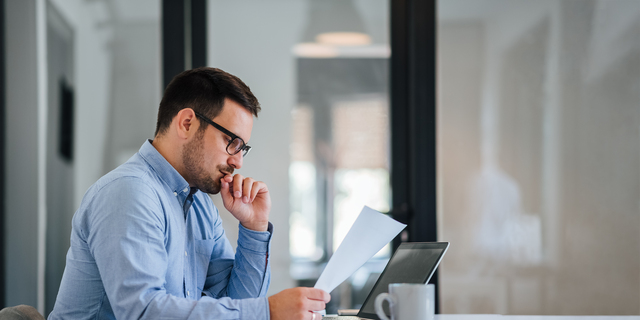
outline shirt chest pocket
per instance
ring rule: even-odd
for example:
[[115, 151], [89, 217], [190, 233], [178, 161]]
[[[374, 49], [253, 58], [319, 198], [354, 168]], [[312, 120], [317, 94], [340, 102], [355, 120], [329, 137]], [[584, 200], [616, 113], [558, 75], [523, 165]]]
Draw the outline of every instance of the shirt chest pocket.
[[215, 241], [214, 239], [206, 239], [204, 240], [195, 240], [196, 263], [197, 277], [197, 286], [198, 290], [202, 290], [207, 276], [207, 273]]

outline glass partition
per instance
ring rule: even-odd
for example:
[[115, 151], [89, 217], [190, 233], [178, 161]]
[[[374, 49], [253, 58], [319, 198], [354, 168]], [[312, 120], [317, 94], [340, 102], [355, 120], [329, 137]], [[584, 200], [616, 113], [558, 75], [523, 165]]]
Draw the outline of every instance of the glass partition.
[[441, 297], [443, 313], [555, 314], [638, 314], [640, 310], [640, 70], [640, 3], [633, 1], [531, 1], [495, 0], [473, 1], [438, 1], [438, 165], [440, 185], [439, 238], [453, 243], [441, 266]]

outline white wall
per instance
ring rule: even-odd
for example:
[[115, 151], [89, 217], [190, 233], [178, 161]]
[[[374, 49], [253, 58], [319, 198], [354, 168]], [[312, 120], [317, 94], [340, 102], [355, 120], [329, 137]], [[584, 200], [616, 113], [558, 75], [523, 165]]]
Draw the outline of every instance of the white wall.
[[[112, 59], [110, 102], [108, 118], [103, 122], [107, 123], [105, 163], [103, 168], [104, 172], [108, 172], [124, 162], [137, 152], [146, 139], [152, 139], [155, 129], [158, 108], [163, 92], [161, 81], [162, 66], [161, 61], [161, 46], [160, 1], [153, 1], [144, 8], [136, 7], [128, 8], [127, 14], [117, 9], [113, 24], [113, 38], [110, 44]], [[151, 15], [140, 16], [142, 10], [148, 10], [143, 12], [155, 12]]]
[[50, 0], [50, 4], [54, 6], [73, 29], [75, 44], [74, 50], [75, 64], [74, 76], [75, 80], [75, 115], [74, 130], [75, 134], [74, 147], [76, 164], [74, 182], [74, 196], [75, 208], [79, 206], [81, 199], [88, 187], [103, 175], [105, 156], [108, 111], [110, 103], [112, 56], [110, 45], [113, 31], [108, 22], [110, 18], [109, 10], [104, 2], [90, 2], [78, 0]]
[[75, 93], [73, 47], [73, 33], [70, 27], [59, 14], [54, 7], [49, 6], [47, 12], [47, 74], [48, 100], [46, 147], [46, 207], [47, 211], [45, 267], [45, 314], [50, 312], [53, 308], [64, 269], [66, 260], [66, 254], [69, 247], [71, 227], [70, 221], [75, 210], [74, 192], [75, 161], [73, 151], [71, 159], [65, 159], [59, 152], [61, 136], [62, 116], [67, 116], [62, 114], [61, 91], [62, 82]]
[[[46, 106], [52, 102], [43, 101], [44, 111], [38, 111], [37, 24], [42, 23], [46, 27], [47, 17], [43, 14], [40, 21], [36, 17], [36, 3], [54, 7], [62, 16], [63, 24], [68, 23], [73, 31], [66, 35], [67, 39], [75, 38], [75, 44], [67, 45], [66, 50], [54, 43], [57, 58], [54, 63], [65, 63], [65, 56], [74, 57], [75, 66], [53, 65], [54, 69], [76, 70], [71, 74], [67, 74], [67, 79], [74, 85], [75, 97], [75, 144], [73, 148], [77, 165], [73, 168], [62, 165], [67, 169], [71, 170], [65, 179], [70, 181], [58, 187], [61, 194], [47, 195], [54, 204], [67, 197], [69, 204], [60, 204], [70, 210], [54, 217], [57, 226], [68, 226], [54, 231], [69, 230], [71, 217], [85, 190], [102, 175], [105, 133], [105, 114], [108, 104], [110, 58], [108, 43], [110, 30], [102, 25], [108, 12], [102, 3], [73, 0], [53, 0], [40, 2], [32, 0], [11, 0], [6, 2], [6, 29], [7, 67], [6, 128], [5, 199], [12, 199], [5, 202], [6, 226], [4, 231], [6, 250], [6, 305], [26, 304], [38, 307], [44, 313], [44, 278], [38, 286], [38, 250], [44, 250], [44, 241], [38, 246], [38, 237], [44, 237], [45, 233], [38, 231], [38, 223], [44, 224], [46, 220], [46, 208], [42, 208], [38, 219], [38, 199], [46, 197], [38, 196], [39, 184], [45, 184], [47, 172], [52, 170], [52, 163], [38, 171], [38, 130], [44, 130], [58, 119], [55, 111], [42, 127], [37, 119], [47, 114]], [[50, 262], [63, 261], [66, 249], [57, 248], [46, 253]], [[48, 90], [57, 89], [57, 83], [50, 83]], [[54, 139], [46, 139], [50, 132], [41, 138], [52, 144]], [[69, 235], [67, 231], [62, 242], [68, 244]], [[46, 272], [61, 272], [54, 267]], [[46, 283], [52, 290], [56, 283]], [[55, 94], [49, 99], [57, 100]], [[41, 267], [44, 272], [44, 259]], [[53, 172], [60, 176], [61, 172]]]
[[38, 179], [37, 171], [38, 149], [38, 98], [36, 28], [36, 2], [32, 0], [9, 0], [5, 2], [6, 40], [6, 105], [5, 134], [6, 138], [5, 153], [5, 230], [1, 233], [5, 238], [5, 276], [6, 282], [5, 293], [5, 305], [27, 304], [37, 306], [37, 245], [38, 205], [37, 201]]

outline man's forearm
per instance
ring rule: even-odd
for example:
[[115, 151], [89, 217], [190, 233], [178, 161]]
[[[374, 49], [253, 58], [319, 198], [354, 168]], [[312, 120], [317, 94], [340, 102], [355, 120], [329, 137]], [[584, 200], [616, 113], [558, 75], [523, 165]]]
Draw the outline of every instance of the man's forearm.
[[[214, 298], [227, 296], [235, 299], [252, 298], [261, 297], [266, 295], [270, 282], [270, 262], [269, 255], [271, 235], [273, 227], [270, 223], [267, 232], [260, 232], [249, 230], [240, 225], [237, 249], [233, 260], [212, 260], [204, 291], [206, 295]], [[213, 256], [216, 256], [215, 251]]]
[[267, 232], [257, 232], [240, 227], [235, 263], [231, 275], [228, 291], [230, 297], [254, 297], [265, 296], [270, 283], [270, 263], [269, 256], [271, 233], [274, 227], [269, 223]]

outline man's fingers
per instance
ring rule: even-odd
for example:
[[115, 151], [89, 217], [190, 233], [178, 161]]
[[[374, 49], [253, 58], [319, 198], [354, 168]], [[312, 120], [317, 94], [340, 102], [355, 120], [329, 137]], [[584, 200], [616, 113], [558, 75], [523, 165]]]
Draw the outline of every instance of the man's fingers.
[[[268, 191], [267, 187], [265, 183], [260, 181], [256, 181], [252, 178], [248, 177], [246, 178], [241, 175], [237, 174], [230, 179], [232, 179], [229, 185], [230, 197], [241, 200], [244, 203], [248, 203], [253, 202], [259, 193], [263, 192]], [[223, 184], [226, 179], [223, 178]]]
[[253, 189], [252, 187], [250, 198], [252, 203], [254, 201], [258, 193], [262, 191], [266, 191], [267, 190], [266, 185], [265, 183], [258, 181], [257, 181], [253, 183]]
[[269, 303], [271, 319], [301, 319], [322, 320], [321, 315], [310, 311], [316, 311], [325, 309], [327, 303], [330, 299], [330, 295], [323, 290], [312, 288], [297, 287], [297, 288], [286, 289], [279, 293], [268, 298]]
[[313, 288], [308, 288], [308, 291], [306, 295], [308, 299], [315, 300], [319, 300], [325, 302], [323, 303], [327, 303], [329, 302], [331, 298], [330, 294], [324, 291], [324, 290]]
[[230, 184], [226, 180], [224, 176], [221, 180], [221, 188], [220, 193], [223, 200], [223, 202], [228, 203], [230, 204], [233, 200], [233, 196], [231, 193]]
[[326, 305], [324, 302], [325, 301], [315, 300], [308, 300], [307, 306], [308, 306], [309, 311], [317, 311], [324, 310]]
[[233, 188], [233, 197], [238, 199], [243, 196], [242, 195], [242, 179], [244, 179], [244, 177], [238, 174], [237, 173], [234, 177], [233, 175], [233, 180], [231, 183], [231, 188]]
[[253, 186], [254, 186], [254, 180], [251, 178], [245, 178], [243, 182], [243, 188], [242, 201], [245, 203], [249, 203]]
[[233, 178], [233, 183], [232, 181], [233, 189], [233, 197], [236, 198], [241, 198], [243, 190], [242, 185], [244, 177], [240, 174], [236, 174]]

